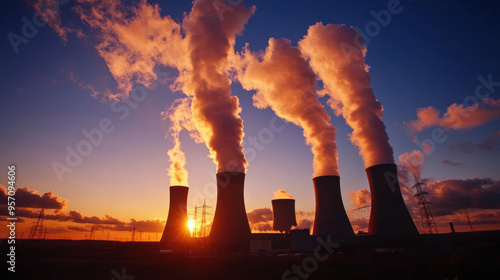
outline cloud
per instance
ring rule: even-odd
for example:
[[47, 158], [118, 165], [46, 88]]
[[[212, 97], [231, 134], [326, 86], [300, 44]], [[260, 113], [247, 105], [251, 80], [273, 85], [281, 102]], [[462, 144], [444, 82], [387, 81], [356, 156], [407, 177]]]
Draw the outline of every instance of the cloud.
[[309, 219], [301, 219], [299, 220], [298, 220], [296, 228], [299, 229], [308, 229], [312, 228], [313, 222], [313, 220]]
[[297, 226], [294, 228], [301, 229], [311, 229], [313, 224], [314, 216], [315, 215], [314, 211], [308, 211], [296, 210], [296, 214]]
[[481, 143], [476, 146], [479, 148], [485, 150], [493, 150], [493, 149], [496, 145], [500, 144], [500, 131], [497, 131], [490, 135]]
[[488, 178], [483, 179], [475, 178], [473, 179], [467, 179], [463, 180], [459, 179], [452, 179], [429, 182], [425, 188], [430, 194], [430, 200], [432, 204], [431, 208], [435, 216], [450, 215], [461, 209], [469, 208], [476, 209], [500, 209], [500, 181], [495, 181]]
[[[45, 193], [41, 195], [35, 190], [31, 190], [27, 187], [20, 187], [16, 189], [15, 198], [17, 207], [36, 208], [40, 208], [44, 207], [47, 209], [63, 209], [68, 201], [67, 199], [64, 199], [57, 196], [51, 191]], [[7, 188], [0, 184], [0, 205], [7, 205]]]
[[403, 179], [403, 183], [411, 181], [415, 176], [419, 180], [421, 176], [421, 167], [424, 162], [425, 158], [430, 152], [432, 148], [429, 144], [423, 143], [424, 150], [414, 150], [410, 152], [406, 152], [400, 155], [398, 159], [398, 171], [399, 177]]
[[248, 216], [249, 223], [258, 223], [272, 221], [272, 210], [268, 207], [264, 207], [260, 208], [257, 208], [247, 213], [247, 218]]
[[361, 231], [367, 232], [368, 230], [368, 224], [369, 220], [367, 219], [361, 218], [359, 219], [353, 219], [350, 221], [354, 231], [356, 232]]
[[438, 126], [442, 127], [448, 130], [450, 129], [463, 130], [470, 129], [500, 118], [500, 99], [496, 100], [489, 98], [485, 98], [478, 104], [467, 107], [455, 103], [449, 106], [441, 118], [440, 113], [436, 108], [431, 106], [417, 109], [417, 119], [406, 123], [411, 133], [419, 132], [427, 128]]
[[250, 227], [252, 231], [257, 231], [261, 232], [266, 231], [272, 231], [272, 224], [273, 220], [272, 211], [269, 207], [263, 207], [261, 208], [257, 208], [247, 213], [247, 216], [249, 221]]
[[462, 166], [465, 164], [458, 162], [454, 162], [448, 159], [445, 160], [441, 162], [444, 163], [442, 164], [453, 166]]
[[38, 20], [42, 20], [46, 22], [58, 35], [63, 41], [65, 44], [68, 40], [67, 37], [68, 33], [76, 33], [79, 38], [85, 37], [81, 30], [75, 29], [68, 27], [62, 26], [61, 19], [60, 11], [61, 7], [59, 0], [30, 0], [28, 1], [39, 15]]
[[450, 146], [451, 151], [452, 150], [455, 150], [460, 151], [466, 153], [471, 153], [474, 151], [475, 147], [475, 145], [470, 142], [464, 142], [462, 143], [458, 143]]
[[279, 189], [279, 190], [273, 192], [274, 196], [273, 200], [274, 199], [293, 199], [291, 195], [283, 189]]
[[126, 6], [118, 0], [103, 1], [89, 0], [79, 0], [79, 5], [74, 8], [82, 21], [90, 26], [96, 34], [98, 43], [95, 47], [100, 55], [105, 61], [113, 77], [118, 85], [118, 93], [107, 92], [104, 97], [110, 100], [127, 97], [132, 89], [133, 85], [137, 83], [149, 86], [158, 79], [155, 68], [158, 64], [175, 68], [181, 71], [188, 67], [185, 44], [182, 37], [180, 24], [176, 22], [169, 16], [162, 16], [159, 5], [149, 5], [146, 0], [142, 0], [131, 6]]
[[498, 131], [491, 134], [484, 139], [481, 143], [477, 144], [477, 145], [470, 142], [466, 142], [454, 144], [449, 147], [451, 150], [455, 150], [460, 151], [466, 153], [471, 153], [475, 151], [477, 149], [479, 149], [487, 151], [493, 151], [495, 147], [499, 145], [500, 143], [500, 131]]
[[354, 205], [355, 209], [363, 207], [370, 206], [371, 204], [371, 196], [369, 191], [364, 188], [363, 188], [356, 192], [354, 191], [349, 191], [348, 193]]

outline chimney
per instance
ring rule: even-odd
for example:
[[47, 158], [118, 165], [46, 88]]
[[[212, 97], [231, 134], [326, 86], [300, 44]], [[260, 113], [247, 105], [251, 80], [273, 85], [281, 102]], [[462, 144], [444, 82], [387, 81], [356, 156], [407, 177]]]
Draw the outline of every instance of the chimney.
[[170, 186], [170, 203], [168, 216], [167, 220], [162, 237], [161, 236], [160, 244], [164, 245], [168, 245], [170, 247], [174, 247], [177, 245], [182, 245], [187, 242], [190, 235], [188, 224], [187, 207], [187, 202], [188, 192], [189, 188], [185, 186]]
[[313, 235], [326, 236], [330, 235], [332, 239], [336, 240], [343, 239], [353, 238], [355, 235], [346, 213], [342, 200], [340, 189], [340, 180], [339, 176], [320, 176], [313, 178], [313, 181], [315, 190], [316, 206], [315, 216], [313, 228]]
[[371, 209], [368, 232], [369, 234], [384, 237], [414, 236], [419, 234], [417, 229], [407, 209], [402, 196], [398, 179], [397, 168], [396, 164], [381, 164], [367, 168], [366, 171], [369, 182], [371, 195]]
[[296, 221], [295, 210], [295, 199], [272, 199], [273, 215], [273, 230], [279, 230], [277, 231], [288, 233], [292, 227], [297, 225]]
[[217, 174], [217, 201], [216, 208], [210, 234], [210, 240], [216, 244], [234, 246], [238, 247], [250, 239], [251, 234], [247, 216], [245, 209], [244, 198], [244, 184], [245, 174], [240, 172], [221, 172]]

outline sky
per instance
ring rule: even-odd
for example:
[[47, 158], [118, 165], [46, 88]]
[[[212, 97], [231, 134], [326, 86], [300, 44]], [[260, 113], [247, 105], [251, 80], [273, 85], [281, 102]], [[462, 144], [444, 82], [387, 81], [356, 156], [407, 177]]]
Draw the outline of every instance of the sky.
[[[181, 46], [173, 40], [186, 37], [190, 22], [182, 22], [194, 6], [188, 1], [124, 1], [118, 10], [146, 7], [134, 15], [144, 19], [128, 30], [120, 29], [120, 21], [132, 19], [107, 12], [114, 0], [100, 10], [103, 19], [95, 20], [86, 0], [74, 1], [67, 0], [43, 10], [48, 16], [48, 25], [34, 16], [40, 9], [37, 1], [11, 1], [2, 9], [0, 87], [0, 167], [2, 223], [6, 223], [6, 206], [7, 166], [15, 164], [18, 207], [19, 227], [26, 236], [41, 206], [45, 204], [49, 238], [85, 239], [93, 226], [102, 232], [96, 238], [129, 238], [134, 225], [151, 239], [158, 238], [168, 213], [170, 177], [168, 171], [170, 163], [167, 151], [173, 148], [172, 121], [165, 114], [175, 101], [185, 97], [194, 80], [185, 83], [183, 90], [174, 90], [182, 71], [176, 65], [189, 68], [179, 56]], [[243, 4], [256, 9], [248, 18], [241, 34], [235, 37], [234, 50], [240, 54], [245, 47], [254, 56], [266, 51], [270, 38], [289, 40], [294, 48], [308, 33], [309, 27], [319, 22], [356, 28], [364, 40], [372, 92], [383, 107], [383, 119], [396, 162], [402, 170], [400, 178], [407, 205], [417, 226], [421, 226], [418, 207], [412, 193], [413, 177], [404, 171], [416, 174], [426, 185], [439, 232], [449, 232], [448, 222], [453, 221], [458, 231], [469, 231], [464, 209], [466, 209], [475, 230], [500, 229], [500, 165], [498, 161], [500, 146], [500, 56], [498, 51], [500, 22], [497, 18], [495, 1], [440, 1], [436, 3], [421, 1], [286, 1], [247, 1]], [[313, 154], [300, 127], [279, 117], [272, 107], [261, 109], [254, 105], [255, 89], [234, 77], [230, 86], [231, 96], [238, 97], [244, 136], [242, 147], [246, 156], [245, 205], [253, 231], [270, 229], [273, 193], [282, 188], [295, 199], [299, 227], [311, 227], [315, 204], [313, 184]], [[331, 108], [328, 95], [321, 94], [324, 81], [317, 77], [318, 99], [336, 130], [338, 165], [343, 200], [354, 230], [367, 230], [368, 208], [354, 209], [369, 205], [369, 188], [362, 156], [350, 139], [351, 129], [344, 118]], [[202, 137], [208, 137], [203, 131], [196, 142], [187, 130], [181, 130], [178, 135], [185, 158], [189, 186], [188, 213], [194, 213], [194, 206], [206, 201], [214, 210], [216, 202], [215, 164]], [[160, 23], [183, 26], [164, 41], [141, 45], [136, 39], [149, 30], [153, 37], [162, 32], [164, 27], [149, 26], [148, 16], [140, 14], [158, 10]], [[72, 166], [67, 165], [68, 155], [99, 129], [101, 134], [80, 159], [70, 158]], [[120, 39], [129, 40], [139, 51], [131, 54], [129, 49], [116, 51], [120, 55], [110, 56]], [[144, 58], [144, 64], [127, 65], [124, 61]], [[142, 77], [135, 72], [154, 69], [154, 75]], [[283, 67], [270, 75], [284, 76], [288, 70]], [[58, 164], [64, 164], [66, 173], [53, 171]], [[154, 52], [160, 55], [151, 59], [143, 56]], [[135, 75], [124, 77], [117, 74], [130, 72]]]

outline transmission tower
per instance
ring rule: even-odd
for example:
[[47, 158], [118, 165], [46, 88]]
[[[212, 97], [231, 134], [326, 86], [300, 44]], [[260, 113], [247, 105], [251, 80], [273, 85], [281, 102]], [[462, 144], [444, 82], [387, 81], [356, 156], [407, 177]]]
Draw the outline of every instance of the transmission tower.
[[95, 236], [95, 232], [93, 226], [91, 226], [90, 235], [89, 236], [89, 240], [93, 240]]
[[471, 233], [473, 230], [473, 229], [469, 216], [468, 212], [466, 208], [463, 209], [465, 216], [466, 214], [466, 216]]
[[418, 182], [415, 176], [416, 184], [412, 188], [416, 188], [416, 193], [414, 197], [418, 198], [418, 205], [419, 205], [422, 222], [422, 233], [427, 233], [431, 234], [438, 233], [438, 231], [435, 223], [429, 205], [431, 204], [427, 200], [425, 196], [430, 194], [427, 191], [423, 191], [422, 187], [425, 183]]
[[43, 223], [44, 217], [44, 208], [42, 208], [40, 212], [36, 223], [34, 223], [31, 229], [30, 234], [28, 239], [43, 239], [44, 237], [44, 227]]
[[132, 233], [132, 240], [130, 241], [135, 241], [135, 235], [136, 229], [135, 225], [134, 225]]
[[[207, 208], [212, 208], [211, 206], [207, 206], [206, 203], [206, 198], [203, 205], [198, 207], [195, 207], [195, 209], [200, 208], [202, 208], [202, 214], [201, 227], [200, 229], [202, 237], [206, 237], [206, 215], [214, 215], [211, 213], [207, 213]], [[196, 222], [196, 215], [197, 211], [195, 211], [195, 224]]]

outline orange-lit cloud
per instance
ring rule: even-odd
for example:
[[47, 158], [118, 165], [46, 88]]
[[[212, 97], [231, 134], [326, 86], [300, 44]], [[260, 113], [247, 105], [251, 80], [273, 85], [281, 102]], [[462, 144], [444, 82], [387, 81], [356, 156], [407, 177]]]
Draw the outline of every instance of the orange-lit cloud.
[[[201, 137], [196, 129], [196, 127], [192, 117], [191, 106], [191, 98], [187, 97], [186, 98], [176, 99], [167, 111], [162, 112], [163, 119], [170, 119], [170, 124], [169, 133], [172, 139], [174, 146], [167, 152], [171, 163], [168, 172], [170, 179], [170, 185], [179, 185], [188, 186], [188, 173], [185, 168], [186, 160], [185, 153], [181, 150], [180, 132], [184, 129], [188, 131], [192, 139], [194, 139], [197, 143], [201, 143], [202, 141]], [[165, 137], [168, 138], [168, 133]]]
[[274, 199], [293, 199], [291, 195], [283, 189], [279, 189], [279, 190], [273, 192], [274, 196], [273, 200]]
[[81, 30], [79, 30], [64, 26], [62, 26], [60, 12], [61, 6], [60, 1], [50, 0], [29, 0], [29, 2], [40, 16], [38, 20], [46, 22], [58, 35], [66, 44], [67, 38], [68, 33], [76, 33], [78, 37], [83, 38], [84, 36]]
[[[139, 220], [131, 219], [127, 222], [105, 214], [104, 217], [91, 216], [87, 216], [77, 211], [71, 210], [65, 210], [68, 200], [60, 197], [51, 192], [51, 191], [41, 195], [35, 190], [26, 187], [16, 188], [16, 208], [15, 213], [17, 220], [16, 230], [20, 232], [29, 232], [31, 225], [39, 216], [41, 207], [44, 207], [44, 226], [48, 230], [50, 238], [58, 238], [65, 236], [70, 238], [81, 239], [83, 236], [72, 234], [76, 232], [90, 231], [91, 226], [96, 230], [104, 230], [118, 232], [127, 232], [132, 230], [135, 225], [137, 232], [143, 232], [162, 233], [165, 221], [161, 219], [157, 219]], [[0, 222], [6, 222], [8, 217], [7, 198], [7, 189], [2, 185], [0, 185]], [[4, 238], [3, 232], [0, 237]]]
[[118, 0], [99, 1], [95, 0], [79, 0], [79, 5], [74, 8], [83, 21], [96, 31], [99, 42], [96, 46], [98, 53], [105, 61], [113, 77], [118, 85], [118, 92], [114, 93], [108, 92], [107, 99], [114, 99], [127, 97], [134, 84], [138, 83], [148, 86], [157, 80], [157, 75], [154, 67], [159, 64], [176, 68], [180, 71], [188, 67], [185, 44], [182, 37], [180, 24], [176, 22], [169, 16], [161, 16], [161, 8], [157, 5], [150, 5], [144, 0], [140, 0], [136, 5], [126, 6]]
[[223, 19], [220, 18], [214, 6], [213, 1], [205, 0], [198, 0], [193, 3], [192, 11], [183, 19], [183, 29], [186, 33], [187, 53], [191, 69], [183, 79], [183, 93], [193, 96], [192, 107], [193, 119], [204, 140], [210, 151], [211, 156], [217, 165], [217, 172], [232, 171], [246, 172], [247, 163], [243, 150], [242, 142], [243, 138], [243, 121], [239, 115], [241, 110], [238, 98], [231, 95], [230, 80], [226, 74], [229, 68], [228, 57], [234, 52], [235, 36], [243, 31], [243, 27], [254, 11], [256, 7], [246, 8], [243, 3], [224, 13]]
[[299, 48], [309, 59], [312, 68], [323, 82], [325, 89], [324, 93], [330, 96], [329, 105], [338, 113], [342, 113], [347, 123], [353, 130], [350, 139], [359, 149], [364, 161], [365, 167], [381, 164], [394, 163], [393, 152], [392, 148], [389, 144], [389, 139], [382, 120], [383, 108], [374, 95], [370, 84], [371, 78], [368, 72], [369, 67], [365, 63], [366, 46], [358, 42], [359, 36], [355, 28], [344, 25], [323, 24], [320, 22], [310, 27], [307, 34], [299, 43]]
[[256, 90], [256, 94], [253, 96], [254, 106], [263, 109], [269, 107], [275, 111], [276, 115], [302, 128], [306, 141], [311, 147], [314, 157], [313, 163], [314, 171], [314, 177], [328, 175], [338, 175], [338, 158], [335, 128], [330, 122], [330, 118], [323, 105], [319, 102], [316, 90], [316, 76], [297, 47], [293, 47], [288, 39], [277, 39], [271, 38], [265, 52], [261, 54], [251, 53], [247, 48], [243, 51], [241, 61], [235, 64], [238, 70], [238, 79], [246, 90]]
[[364, 188], [363, 188], [356, 192], [354, 191], [349, 191], [348, 193], [353, 203], [355, 209], [363, 207], [370, 206], [371, 202], [371, 196], [369, 191]]
[[470, 129], [487, 123], [493, 120], [500, 118], [500, 99], [496, 100], [489, 98], [485, 98], [478, 104], [466, 107], [462, 104], [453, 104], [448, 107], [442, 117], [440, 117], [440, 113], [436, 108], [431, 106], [417, 109], [417, 120], [409, 121], [407, 125], [413, 133], [418, 132], [430, 127], [440, 126], [446, 129], [452, 129], [461, 130]]
[[257, 232], [272, 231], [272, 227], [273, 217], [272, 210], [268, 207], [263, 207], [261, 208], [257, 208], [247, 213], [247, 215], [252, 232]]
[[419, 150], [414, 150], [410, 152], [406, 152], [400, 155], [398, 159], [399, 175], [409, 177], [402, 181], [404, 182], [413, 179], [413, 176], [420, 180], [421, 174], [421, 167], [424, 162], [425, 158], [430, 152], [432, 147], [428, 144], [424, 143], [423, 144], [425, 151]]
[[297, 226], [293, 228], [300, 229], [311, 229], [313, 224], [314, 216], [314, 211], [306, 211], [296, 210], [296, 214]]
[[[17, 187], [15, 193], [16, 205], [17, 207], [36, 208], [56, 209], [58, 210], [63, 209], [68, 201], [67, 199], [64, 199], [57, 196], [51, 191], [45, 193], [41, 195], [35, 190], [31, 190], [27, 187]], [[0, 205], [7, 205], [7, 196], [8, 192], [6, 187], [0, 184]]]

